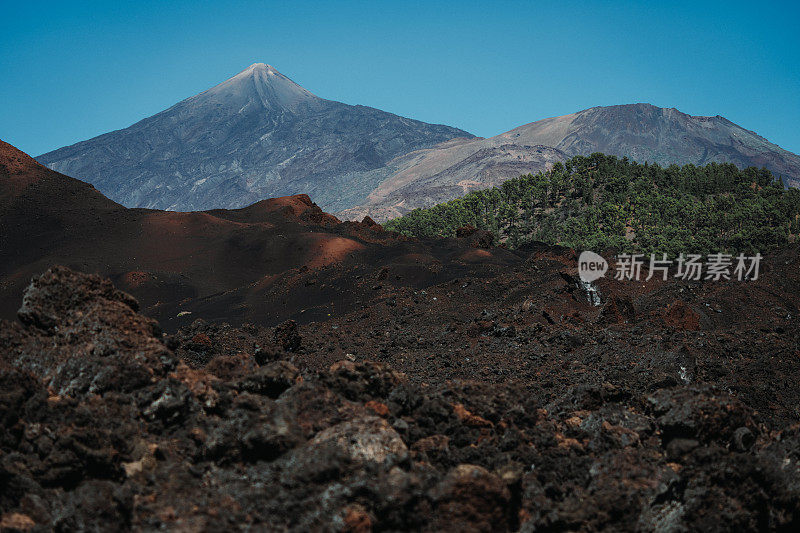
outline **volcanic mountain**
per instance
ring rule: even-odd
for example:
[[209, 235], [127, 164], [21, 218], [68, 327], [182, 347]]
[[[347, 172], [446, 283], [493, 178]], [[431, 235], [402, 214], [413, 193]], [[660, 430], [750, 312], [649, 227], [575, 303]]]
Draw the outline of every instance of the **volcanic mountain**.
[[702, 165], [712, 162], [731, 162], [742, 168], [750, 166], [765, 167], [790, 186], [800, 186], [800, 157], [721, 117], [692, 116], [673, 109], [660, 108], [649, 104], [633, 104], [605, 107], [596, 107], [567, 115], [536, 121], [491, 138], [458, 139], [399, 157], [389, 163], [387, 177], [367, 198], [364, 203], [341, 214], [345, 219], [368, 215], [379, 221], [403, 214], [417, 207], [428, 207], [463, 195], [470, 190], [491, 187], [518, 175], [544, 170], [554, 162], [573, 156], [598, 152], [661, 165], [688, 164]]
[[472, 137], [469, 133], [447, 126], [429, 124], [360, 105], [349, 105], [317, 97], [267, 64], [256, 63], [224, 82], [129, 127], [44, 154], [36, 159], [51, 169], [87, 180], [112, 199], [127, 206], [179, 210], [242, 207], [266, 198], [301, 193], [308, 194], [326, 209], [339, 210], [361, 203], [384, 176], [379, 172], [392, 158], [458, 137]]
[[[110, 200], [88, 184], [47, 169], [7, 143], [0, 143], [0, 317], [14, 316], [23, 291], [34, 274], [57, 264], [109, 277], [139, 300], [145, 313], [159, 319], [166, 328], [175, 328], [198, 317], [235, 323], [246, 321], [270, 325], [292, 317], [303, 323], [341, 313], [378, 297], [377, 285], [425, 286], [461, 275], [469, 269], [474, 275], [520, 261], [518, 256], [506, 250], [475, 250], [469, 240], [480, 240], [480, 232], [468, 238], [428, 243], [407, 239], [383, 230], [372, 221], [343, 223], [324, 212], [305, 195], [264, 200], [242, 209], [184, 213], [137, 208], [129, 209]], [[384, 279], [390, 269], [393, 278]]]

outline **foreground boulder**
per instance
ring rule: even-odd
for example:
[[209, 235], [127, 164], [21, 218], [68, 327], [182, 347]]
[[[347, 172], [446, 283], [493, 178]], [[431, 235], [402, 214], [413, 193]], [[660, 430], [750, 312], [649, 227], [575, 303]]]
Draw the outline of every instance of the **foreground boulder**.
[[96, 276], [80, 274], [63, 267], [53, 267], [33, 280], [25, 292], [22, 306], [18, 313], [20, 321], [28, 327], [24, 330], [18, 329], [12, 339], [12, 350], [8, 356], [16, 366], [33, 370], [57, 395], [97, 394], [112, 390], [129, 391], [154, 382], [177, 366], [178, 359], [162, 344], [160, 329], [156, 322], [137, 313], [138, 304], [131, 296], [114, 288], [110, 281]]

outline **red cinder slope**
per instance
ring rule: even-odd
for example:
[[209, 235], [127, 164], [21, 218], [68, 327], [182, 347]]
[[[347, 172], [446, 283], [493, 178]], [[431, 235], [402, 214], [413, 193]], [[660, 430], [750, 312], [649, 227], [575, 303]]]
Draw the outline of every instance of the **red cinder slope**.
[[467, 269], [479, 276], [519, 261], [519, 256], [498, 248], [478, 255], [468, 253], [472, 247], [466, 238], [433, 244], [399, 237], [372, 223], [344, 223], [324, 212], [306, 195], [264, 200], [243, 209], [200, 212], [171, 212], [142, 209], [127, 209], [106, 198], [88, 184], [51, 171], [6, 143], [1, 143], [0, 170], [0, 317], [13, 317], [23, 291], [32, 276], [57, 263], [108, 277], [138, 298], [144, 312], [159, 319], [168, 330], [198, 318], [270, 324], [291, 318], [306, 322], [337, 315], [379, 297], [384, 287], [402, 286], [422, 287], [462, 275]]

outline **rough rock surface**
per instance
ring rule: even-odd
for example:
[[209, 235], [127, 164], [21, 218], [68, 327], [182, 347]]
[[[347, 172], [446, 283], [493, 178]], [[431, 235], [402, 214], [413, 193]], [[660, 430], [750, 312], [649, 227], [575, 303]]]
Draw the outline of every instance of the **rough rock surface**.
[[[800, 433], [797, 408], [798, 328], [777, 312], [777, 301], [763, 301], [755, 320], [758, 333], [727, 331], [732, 321], [700, 316], [700, 330], [667, 323], [656, 301], [680, 287], [664, 287], [634, 298], [633, 323], [603, 324], [596, 309], [565, 290], [553, 302], [486, 298], [490, 290], [503, 292], [502, 281], [448, 283], [412, 300], [405, 297], [317, 325], [271, 328], [195, 323], [173, 335], [162, 335], [151, 320], [137, 314], [135, 301], [100, 278], [54, 267], [35, 279], [26, 292], [19, 322], [0, 321], [0, 525], [7, 530], [263, 530], [594, 531], [791, 531], [800, 527]], [[490, 307], [476, 319], [487, 323], [471, 341], [463, 335], [474, 300]], [[464, 317], [441, 310], [446, 292], [456, 289], [467, 292], [455, 305]], [[563, 276], [555, 268], [536, 282], [544, 288], [567, 287]], [[557, 250], [530, 262], [541, 269], [565, 256]], [[697, 299], [701, 291], [719, 290], [716, 301], [725, 301], [729, 283], [721, 288], [693, 287]], [[789, 291], [779, 300], [792, 307], [797, 295]], [[385, 335], [391, 322], [402, 327], [396, 335]], [[609, 284], [604, 294], [623, 291]], [[548, 322], [537, 305], [547, 305]], [[403, 318], [391, 313], [405, 307]]]

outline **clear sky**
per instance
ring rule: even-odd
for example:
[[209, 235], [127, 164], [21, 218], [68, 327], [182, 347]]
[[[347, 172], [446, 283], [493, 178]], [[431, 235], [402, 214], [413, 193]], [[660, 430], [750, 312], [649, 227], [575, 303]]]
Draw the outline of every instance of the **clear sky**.
[[370, 106], [428, 122], [449, 124], [482, 136], [495, 135], [522, 124], [599, 105], [646, 102], [696, 115], [721, 115], [796, 153], [800, 153], [800, 2], [677, 2], [665, 1], [633, 2], [380, 2], [247, 2], [174, 2], [141, 0], [134, 2], [4, 2], [0, 22], [0, 138], [33, 155], [129, 125], [208, 88], [256, 62], [268, 63], [320, 97]]

